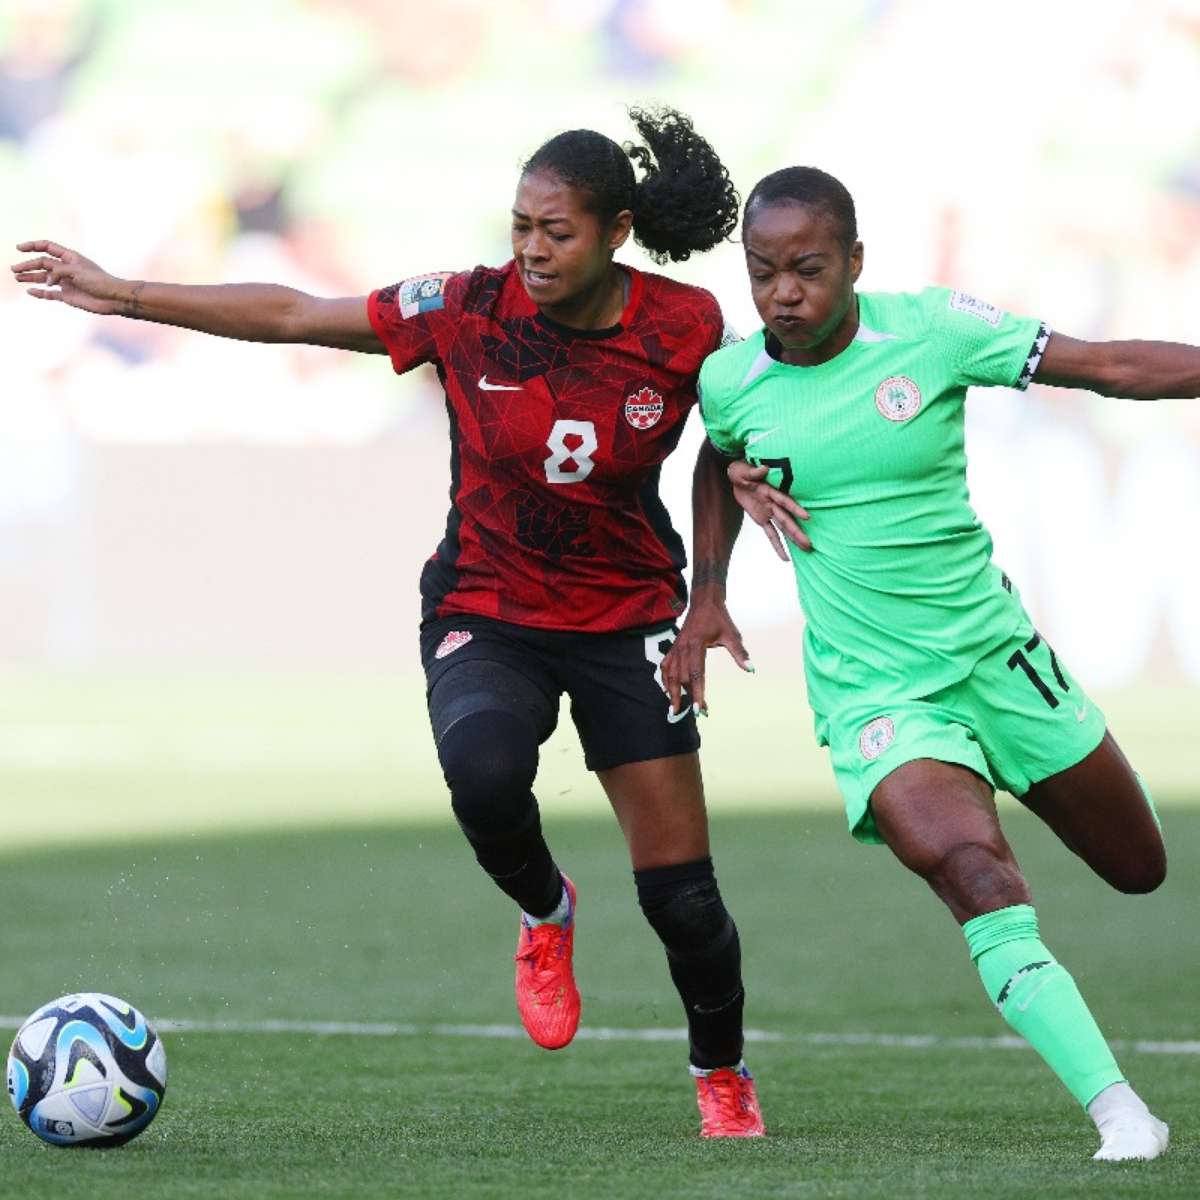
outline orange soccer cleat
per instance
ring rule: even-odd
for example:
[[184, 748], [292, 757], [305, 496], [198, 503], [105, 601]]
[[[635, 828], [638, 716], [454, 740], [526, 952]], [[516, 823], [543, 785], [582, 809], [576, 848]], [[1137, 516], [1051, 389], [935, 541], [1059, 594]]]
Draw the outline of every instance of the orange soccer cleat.
[[701, 1115], [701, 1138], [747, 1137], [762, 1137], [766, 1133], [752, 1075], [743, 1064], [735, 1068], [731, 1067], [720, 1068], [696, 1076], [697, 1100]]
[[529, 927], [522, 917], [517, 951], [515, 987], [518, 1008], [525, 1030], [536, 1044], [549, 1050], [565, 1047], [574, 1037], [580, 1020], [581, 1000], [573, 975], [572, 963], [576, 892], [574, 884], [563, 874], [563, 881], [569, 899], [569, 913], [564, 924], [545, 923]]

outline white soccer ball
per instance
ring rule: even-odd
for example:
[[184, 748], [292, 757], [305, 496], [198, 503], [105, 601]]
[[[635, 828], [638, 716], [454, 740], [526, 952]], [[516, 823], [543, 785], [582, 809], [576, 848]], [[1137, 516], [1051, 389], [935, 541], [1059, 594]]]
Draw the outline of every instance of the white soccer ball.
[[162, 1103], [167, 1081], [166, 1055], [157, 1033], [140, 1012], [122, 1000], [101, 993], [81, 993], [59, 997], [35, 1011], [20, 1028], [10, 1050], [7, 1067], [7, 1084], [10, 1097], [22, 1121], [45, 1142], [60, 1146], [113, 1147], [129, 1141], [149, 1125]]

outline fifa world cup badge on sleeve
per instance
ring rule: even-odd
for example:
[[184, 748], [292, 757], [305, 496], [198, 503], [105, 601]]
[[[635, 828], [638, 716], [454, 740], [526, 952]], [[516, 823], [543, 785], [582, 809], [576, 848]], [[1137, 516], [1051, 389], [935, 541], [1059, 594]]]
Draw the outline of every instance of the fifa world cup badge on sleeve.
[[994, 327], [998, 326], [1003, 316], [1003, 310], [968, 294], [960, 291], [954, 291], [948, 304], [952, 310], [962, 312], [972, 316]]
[[398, 301], [401, 317], [408, 319], [422, 313], [439, 310], [445, 306], [444, 286], [451, 273], [446, 271], [404, 280], [399, 286]]

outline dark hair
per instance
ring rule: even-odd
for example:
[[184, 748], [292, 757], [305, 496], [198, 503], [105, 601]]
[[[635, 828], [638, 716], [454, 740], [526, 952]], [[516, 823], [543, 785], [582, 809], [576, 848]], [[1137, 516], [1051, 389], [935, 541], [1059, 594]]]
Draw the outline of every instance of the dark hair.
[[[633, 236], [655, 262], [683, 261], [724, 241], [736, 226], [740, 199], [727, 172], [711, 145], [696, 132], [690, 119], [674, 109], [629, 109], [629, 115], [646, 145], [620, 145], [602, 134], [584, 129], [565, 131], [546, 141], [523, 165], [523, 173], [547, 171], [589, 196], [587, 207], [605, 224], [626, 208], [633, 213]], [[641, 179], [635, 178], [634, 162], [642, 171]]]
[[746, 203], [743, 225], [743, 234], [748, 230], [754, 213], [758, 208], [781, 204], [793, 204], [808, 207], [823, 208], [836, 224], [839, 237], [848, 253], [858, 238], [854, 200], [846, 187], [832, 175], [813, 167], [793, 166], [776, 171], [764, 177], [754, 186]]

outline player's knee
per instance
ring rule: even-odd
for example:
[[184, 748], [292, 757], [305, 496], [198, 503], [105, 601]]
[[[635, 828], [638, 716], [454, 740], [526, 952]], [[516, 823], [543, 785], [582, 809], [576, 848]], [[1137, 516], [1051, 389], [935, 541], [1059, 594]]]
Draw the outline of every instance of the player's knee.
[[1018, 867], [1010, 856], [988, 842], [967, 842], [955, 843], [933, 858], [925, 877], [940, 897], [965, 911], [984, 912], [1030, 901], [1028, 887]]
[[1141, 852], [1130, 856], [1110, 875], [1109, 881], [1116, 889], [1125, 894], [1148, 894], [1158, 889], [1166, 879], [1167, 869], [1165, 848], [1160, 841], [1156, 846], [1152, 846]]
[[505, 835], [526, 827], [536, 806], [531, 791], [538, 764], [538, 740], [530, 724], [510, 712], [486, 709], [462, 717], [447, 729], [438, 743], [438, 752], [456, 818], [470, 836], [492, 837]]
[[646, 918], [672, 957], [682, 959], [710, 954], [725, 948], [737, 951], [737, 931], [720, 895], [711, 860], [707, 858], [695, 862], [634, 871], [639, 903]]

